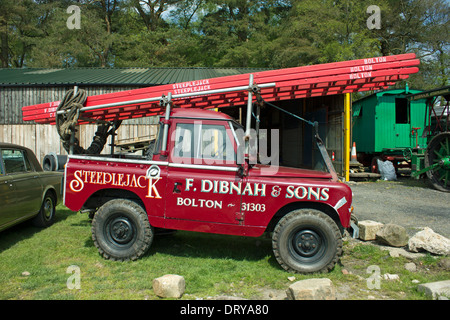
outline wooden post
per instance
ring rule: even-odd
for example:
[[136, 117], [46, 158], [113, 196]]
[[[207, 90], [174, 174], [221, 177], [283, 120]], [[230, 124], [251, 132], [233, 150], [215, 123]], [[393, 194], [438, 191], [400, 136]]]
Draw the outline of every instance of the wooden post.
[[350, 166], [350, 148], [351, 140], [350, 142], [351, 131], [350, 133], [351, 125], [350, 119], [351, 115], [351, 98], [350, 93], [346, 93], [344, 97], [344, 148], [343, 152], [344, 164], [345, 182], [350, 180], [349, 174], [350, 174], [349, 170]]

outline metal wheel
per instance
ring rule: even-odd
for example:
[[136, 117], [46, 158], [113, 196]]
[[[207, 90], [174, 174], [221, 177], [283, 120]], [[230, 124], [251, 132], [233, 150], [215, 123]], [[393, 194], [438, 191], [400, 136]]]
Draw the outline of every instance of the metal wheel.
[[42, 227], [47, 227], [53, 224], [55, 220], [56, 206], [54, 197], [51, 193], [47, 193], [45, 196], [38, 214], [32, 221], [35, 226]]
[[118, 247], [125, 248], [133, 244], [136, 238], [136, 226], [133, 221], [124, 216], [120, 214], [116, 214], [108, 219], [104, 226], [105, 230], [104, 231], [108, 239], [108, 241]]
[[128, 260], [135, 260], [143, 256], [149, 248], [153, 239], [153, 229], [148, 220], [147, 214], [141, 206], [131, 200], [123, 199], [115, 199], [108, 202], [103, 205], [94, 216], [92, 223], [92, 235], [95, 245], [103, 257], [107, 259], [123, 261]]
[[342, 239], [339, 228], [333, 220], [323, 212], [313, 209], [298, 209], [289, 213], [280, 220], [274, 230], [272, 240], [273, 251], [276, 259], [283, 268], [290, 272], [309, 273], [330, 271], [334, 266], [342, 252]]
[[445, 132], [437, 135], [432, 139], [428, 145], [425, 156], [425, 167], [429, 167], [435, 165], [435, 168], [428, 170], [426, 174], [434, 188], [438, 190], [446, 192], [450, 192], [450, 132]]
[[321, 258], [325, 249], [327, 244], [326, 239], [320, 231], [321, 230], [315, 230], [312, 228], [306, 228], [293, 231], [289, 236], [289, 250], [291, 255], [295, 257], [299, 261], [304, 261], [310, 263]]

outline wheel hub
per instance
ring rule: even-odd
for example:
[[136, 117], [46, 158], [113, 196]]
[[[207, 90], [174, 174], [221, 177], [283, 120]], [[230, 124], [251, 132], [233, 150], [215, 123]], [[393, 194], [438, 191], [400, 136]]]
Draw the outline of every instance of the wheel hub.
[[443, 168], [447, 170], [450, 169], [450, 156], [445, 158], [444, 158], [439, 161], [439, 165]]
[[134, 230], [132, 225], [126, 218], [120, 217], [114, 220], [111, 224], [111, 238], [118, 243], [123, 244], [127, 243], [133, 239], [134, 234]]
[[46, 200], [44, 204], [44, 217], [46, 220], [50, 220], [52, 218], [53, 212], [53, 204], [51, 200]]
[[321, 239], [319, 235], [315, 232], [311, 230], [304, 230], [296, 234], [294, 241], [294, 249], [301, 255], [306, 257], [310, 257], [315, 255], [320, 250], [321, 244]]

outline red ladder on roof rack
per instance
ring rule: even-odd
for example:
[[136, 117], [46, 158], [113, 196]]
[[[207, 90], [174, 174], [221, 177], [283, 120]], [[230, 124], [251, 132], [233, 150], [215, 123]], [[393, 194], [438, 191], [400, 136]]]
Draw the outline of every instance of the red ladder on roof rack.
[[[252, 83], [258, 86], [262, 98], [267, 101], [289, 100], [294, 99], [382, 89], [408, 78], [410, 74], [417, 73], [420, 62], [413, 53], [406, 54], [315, 65], [258, 72], [251, 75], [245, 74], [156, 86], [88, 97], [84, 106], [81, 110], [83, 119], [101, 120], [112, 121], [159, 115], [164, 114], [164, 109], [160, 104], [161, 98], [171, 93], [174, 104], [179, 107], [216, 108], [230, 106], [245, 105], [251, 85], [249, 85], [249, 78], [253, 77]], [[32, 121], [43, 124], [55, 124], [55, 113], [60, 101], [46, 103], [22, 107], [24, 121]], [[79, 124], [86, 122], [80, 119]]]

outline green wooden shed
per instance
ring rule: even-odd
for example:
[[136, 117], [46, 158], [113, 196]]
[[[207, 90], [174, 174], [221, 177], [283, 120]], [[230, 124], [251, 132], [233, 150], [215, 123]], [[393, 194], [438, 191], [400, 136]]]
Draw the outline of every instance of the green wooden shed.
[[[404, 89], [388, 90], [375, 93], [358, 100], [353, 103], [352, 136], [358, 155], [358, 161], [367, 166], [376, 165], [376, 159], [389, 160], [393, 161], [395, 166], [399, 166], [400, 162], [405, 161], [405, 156], [411, 149], [426, 148], [427, 139], [423, 135], [424, 129], [428, 126], [426, 114], [426, 100], [410, 101], [406, 98], [410, 95], [423, 92], [419, 90], [411, 90], [407, 87]], [[376, 172], [373, 167], [371, 172]]]

